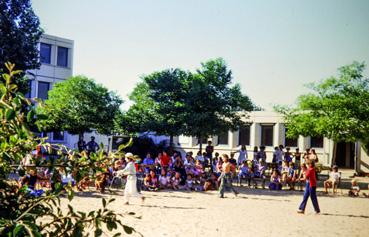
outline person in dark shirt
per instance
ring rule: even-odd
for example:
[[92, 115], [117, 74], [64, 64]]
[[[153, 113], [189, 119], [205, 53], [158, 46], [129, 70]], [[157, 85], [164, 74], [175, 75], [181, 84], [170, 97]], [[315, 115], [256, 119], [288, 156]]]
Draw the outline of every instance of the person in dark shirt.
[[91, 138], [91, 141], [88, 142], [86, 146], [87, 148], [87, 150], [90, 154], [91, 152], [95, 153], [98, 150], [99, 146], [95, 141], [95, 137], [93, 135]]
[[79, 152], [81, 152], [85, 150], [86, 148], [86, 143], [83, 139], [83, 137], [80, 137], [78, 142], [77, 144]]

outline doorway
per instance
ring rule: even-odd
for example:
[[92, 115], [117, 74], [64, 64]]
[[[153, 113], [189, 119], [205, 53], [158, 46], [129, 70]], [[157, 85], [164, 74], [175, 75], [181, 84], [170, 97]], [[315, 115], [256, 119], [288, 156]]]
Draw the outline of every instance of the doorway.
[[336, 152], [335, 163], [338, 167], [343, 168], [348, 168], [352, 169], [354, 168], [355, 150], [355, 145], [354, 143], [342, 142], [338, 142], [336, 146]]

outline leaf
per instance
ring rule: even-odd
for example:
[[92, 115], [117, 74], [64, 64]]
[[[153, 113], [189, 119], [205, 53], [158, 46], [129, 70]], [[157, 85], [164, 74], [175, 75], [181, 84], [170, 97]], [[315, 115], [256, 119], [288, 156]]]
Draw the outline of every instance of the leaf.
[[106, 201], [105, 198], [102, 199], [103, 206], [105, 209], [106, 205]]
[[21, 230], [23, 229], [23, 225], [17, 224], [13, 231], [13, 237], [15, 237], [19, 235]]
[[28, 112], [27, 117], [27, 122], [31, 122], [34, 117], [35, 114], [33, 110], [32, 110]]
[[101, 236], [103, 232], [100, 228], [97, 228], [94, 233], [95, 235], [95, 237]]
[[15, 111], [12, 109], [7, 109], [6, 112], [6, 118], [8, 121], [14, 119], [15, 117]]
[[124, 231], [128, 234], [132, 234], [134, 231], [135, 230], [131, 227], [126, 225], [123, 225], [123, 227]]

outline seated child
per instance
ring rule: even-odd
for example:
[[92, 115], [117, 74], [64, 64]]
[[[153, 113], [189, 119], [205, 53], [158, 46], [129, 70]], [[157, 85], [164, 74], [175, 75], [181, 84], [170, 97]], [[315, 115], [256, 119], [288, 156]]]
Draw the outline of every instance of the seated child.
[[303, 163], [299, 166], [301, 167], [299, 176], [297, 180], [297, 181], [299, 185], [299, 190], [302, 191], [306, 181], [306, 177], [307, 167], [305, 163]]
[[105, 189], [108, 183], [109, 177], [109, 172], [103, 172], [96, 175], [95, 183], [95, 186], [96, 190], [101, 192], [102, 193], [106, 192], [105, 191]]
[[168, 177], [167, 173], [164, 169], [161, 171], [161, 175], [159, 177], [159, 184], [161, 189], [165, 189], [171, 187], [170, 181], [170, 177]]
[[157, 191], [157, 188], [152, 181], [152, 176], [150, 174], [146, 174], [146, 177], [144, 179], [144, 188], [149, 191]]
[[290, 190], [294, 190], [294, 188], [296, 180], [296, 172], [294, 168], [294, 164], [291, 162], [290, 161], [289, 168], [289, 169], [287, 177], [287, 184], [289, 185], [290, 189]]
[[333, 189], [333, 193], [336, 193], [337, 191], [337, 185], [339, 181], [340, 177], [340, 173], [338, 172], [338, 168], [337, 166], [333, 166], [332, 170], [329, 174], [329, 176], [328, 180], [324, 181], [325, 194], [326, 193], [328, 193], [328, 188], [332, 188]]
[[202, 163], [198, 160], [196, 160], [195, 168], [198, 175], [202, 175], [204, 172]]
[[218, 178], [216, 174], [217, 173], [212, 173], [210, 177], [205, 181], [204, 186], [204, 191], [217, 190], [218, 190], [219, 185], [218, 184]]
[[179, 172], [176, 172], [173, 178], [172, 177], [171, 185], [172, 183], [172, 187], [174, 190], [178, 190], [181, 182], [182, 180], [181, 181], [181, 176]]
[[151, 182], [153, 190], [153, 191], [157, 191], [158, 190], [159, 182], [155, 171], [154, 170], [150, 170]]
[[247, 179], [248, 179], [249, 184], [250, 182], [250, 178], [251, 178], [249, 170], [249, 167], [246, 160], [245, 159], [242, 163], [238, 176], [238, 181], [241, 187], [242, 185], [242, 178]]
[[281, 171], [282, 177], [281, 181], [282, 181], [283, 184], [287, 184], [287, 179], [289, 171], [289, 166], [287, 161], [284, 161], [282, 167]]
[[192, 177], [192, 175], [190, 174], [187, 175], [186, 183], [185, 187], [187, 191], [195, 190], [194, 189], [194, 183]]
[[[267, 168], [267, 165], [265, 161], [263, 159], [261, 162], [256, 165], [255, 166], [254, 171], [255, 169], [254, 173], [254, 177], [257, 178], [261, 178], [262, 180], [262, 188], [265, 189], [265, 181], [266, 177], [265, 176], [265, 172]], [[254, 181], [255, 183], [257, 182], [255, 181]], [[257, 187], [257, 185], [254, 186]]]
[[349, 196], [353, 197], [357, 197], [359, 196], [360, 188], [355, 179], [353, 179], [351, 183], [352, 184], [351, 189], [350, 188], [348, 195], [349, 193]]
[[271, 176], [270, 180], [269, 189], [272, 190], [280, 190], [282, 189], [281, 178], [278, 172], [278, 170], [274, 170]]

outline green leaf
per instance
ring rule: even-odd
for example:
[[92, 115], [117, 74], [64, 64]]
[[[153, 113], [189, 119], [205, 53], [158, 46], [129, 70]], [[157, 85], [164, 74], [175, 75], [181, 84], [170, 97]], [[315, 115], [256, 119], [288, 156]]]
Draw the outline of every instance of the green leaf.
[[128, 234], [132, 234], [134, 231], [135, 230], [131, 227], [126, 225], [123, 225], [123, 227], [124, 231]]
[[99, 228], [97, 228], [94, 233], [95, 235], [95, 237], [98, 237], [102, 235], [103, 231]]
[[7, 109], [6, 112], [6, 118], [8, 121], [14, 119], [16, 114], [15, 115], [15, 111], [12, 109]]

